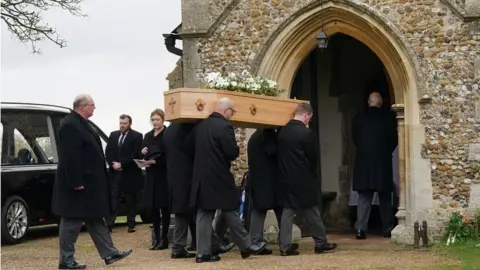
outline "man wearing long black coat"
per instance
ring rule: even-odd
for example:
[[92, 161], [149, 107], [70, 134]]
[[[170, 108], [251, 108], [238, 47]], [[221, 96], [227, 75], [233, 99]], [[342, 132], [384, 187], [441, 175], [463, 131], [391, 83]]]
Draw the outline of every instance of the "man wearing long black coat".
[[95, 104], [91, 97], [87, 95], [79, 95], [73, 103], [73, 111], [65, 118], [59, 129], [58, 136], [58, 162], [57, 173], [53, 189], [52, 212], [61, 217], [59, 233], [60, 259], [59, 269], [84, 269], [86, 265], [78, 264], [74, 258], [75, 251], [74, 246], [81, 228], [84, 223], [102, 259], [109, 264], [124, 258], [130, 254], [133, 250], [120, 251], [115, 248], [107, 227], [103, 218], [111, 214], [111, 207], [108, 174], [101, 142], [99, 137], [91, 127], [87, 119], [93, 115]]
[[391, 114], [381, 109], [382, 103], [382, 97], [377, 91], [370, 94], [368, 102], [369, 106], [367, 110], [359, 114], [354, 118], [352, 130], [353, 136], [353, 141], [356, 147], [356, 154], [353, 181], [353, 190], [358, 192], [356, 231], [356, 239], [365, 239], [368, 222], [374, 193], [378, 192], [383, 231], [385, 236], [389, 237], [393, 228], [392, 207], [393, 176], [392, 169], [392, 154], [397, 144], [398, 139], [396, 131], [396, 126]]
[[[252, 135], [248, 142], [248, 165], [249, 169], [247, 187], [248, 193], [252, 203], [249, 232], [253, 243], [258, 244], [265, 242], [263, 234], [266, 215], [268, 210], [274, 209], [278, 224], [280, 227], [282, 210], [277, 201], [278, 175], [277, 135], [275, 129], [257, 129]], [[258, 255], [264, 255], [271, 254], [272, 250], [266, 248]]]
[[[187, 238], [189, 224], [192, 218], [195, 209], [190, 206], [190, 195], [193, 172], [194, 148], [192, 133], [194, 126], [193, 124], [185, 123], [182, 124], [172, 123], [164, 134], [165, 149], [167, 164], [167, 176], [169, 188], [169, 196], [171, 213], [175, 214], [175, 224], [173, 238], [172, 252], [171, 257], [175, 259], [182, 258], [193, 258], [195, 254], [188, 253], [185, 249]], [[192, 241], [196, 235], [192, 234]]]
[[319, 254], [329, 250], [335, 249], [337, 245], [327, 242], [325, 227], [322, 220], [318, 207], [319, 198], [316, 172], [317, 162], [317, 147], [316, 138], [306, 126], [310, 121], [313, 115], [312, 107], [307, 103], [297, 105], [294, 119], [290, 120], [287, 124], [279, 130], [278, 139], [279, 180], [285, 189], [284, 195], [282, 199], [283, 209], [280, 229], [279, 242], [280, 251], [282, 256], [290, 256], [299, 254], [297, 250], [298, 245], [291, 245], [293, 221], [297, 210], [303, 211], [306, 221], [310, 224], [315, 244], [315, 253]]
[[105, 151], [106, 159], [109, 165], [110, 181], [111, 196], [113, 212], [111, 216], [106, 219], [107, 223], [110, 227], [114, 225], [117, 215], [119, 203], [121, 195], [124, 195], [127, 209], [127, 220], [128, 228], [127, 232], [131, 233], [135, 232], [136, 220], [135, 222], [136, 213], [137, 193], [143, 188], [143, 179], [142, 170], [135, 164], [134, 159], [141, 159], [141, 149], [143, 138], [143, 134], [131, 129], [132, 119], [129, 115], [122, 114], [119, 118], [119, 123], [120, 129], [116, 131], [111, 132]]
[[194, 131], [195, 153], [191, 199], [192, 207], [197, 207], [197, 263], [219, 261], [220, 256], [212, 254], [211, 245], [212, 223], [216, 209], [222, 210], [227, 227], [229, 227], [235, 243], [240, 247], [242, 258], [246, 258], [252, 253], [261, 251], [265, 245], [259, 247], [252, 245], [248, 234], [242, 225], [237, 211], [239, 208], [240, 202], [234, 178], [230, 170], [232, 161], [239, 157], [239, 148], [236, 141], [233, 127], [228, 121], [235, 113], [233, 103], [227, 98], [220, 98], [217, 103], [215, 111], [209, 117], [198, 124]]

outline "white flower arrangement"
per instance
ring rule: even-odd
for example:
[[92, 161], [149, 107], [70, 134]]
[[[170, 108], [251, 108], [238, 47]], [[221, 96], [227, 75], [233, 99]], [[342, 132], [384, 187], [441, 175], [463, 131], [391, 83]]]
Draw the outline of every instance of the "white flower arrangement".
[[279, 96], [284, 90], [278, 88], [276, 82], [266, 79], [262, 77], [256, 77], [251, 75], [248, 71], [245, 70], [239, 74], [235, 73], [223, 74], [219, 72], [214, 72], [206, 74], [204, 78], [205, 85], [204, 88], [211, 89], [231, 91], [262, 95], [271, 96]]

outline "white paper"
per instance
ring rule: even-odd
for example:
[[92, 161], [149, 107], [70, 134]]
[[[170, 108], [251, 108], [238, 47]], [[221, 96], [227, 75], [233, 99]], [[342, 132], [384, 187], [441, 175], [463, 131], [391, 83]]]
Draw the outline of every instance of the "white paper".
[[139, 159], [134, 159], [135, 164], [136, 163], [139, 168], [143, 168], [150, 167], [150, 165], [144, 163], [147, 161]]

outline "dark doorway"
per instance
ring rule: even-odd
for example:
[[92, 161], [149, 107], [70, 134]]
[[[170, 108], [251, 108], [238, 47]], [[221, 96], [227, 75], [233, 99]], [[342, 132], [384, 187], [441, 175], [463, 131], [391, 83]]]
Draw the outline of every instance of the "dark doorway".
[[[365, 45], [352, 37], [342, 34], [331, 36], [328, 48], [323, 51], [315, 48], [299, 67], [292, 86], [291, 98], [309, 100], [315, 112], [310, 128], [318, 137], [318, 171], [319, 193], [323, 195], [324, 200], [319, 205], [324, 215], [324, 220], [329, 230], [343, 231], [352, 229], [352, 223], [356, 218], [356, 208], [354, 196], [351, 196], [351, 188], [355, 155], [355, 148], [351, 139], [351, 124], [354, 116], [367, 107], [367, 100], [370, 93], [379, 91], [383, 99], [383, 108], [389, 111], [394, 101], [393, 90], [384, 66], [378, 57]], [[370, 231], [375, 231], [380, 225], [378, 206], [373, 206], [370, 218]], [[311, 233], [300, 214], [295, 221], [302, 231], [302, 236], [307, 236]], [[392, 215], [397, 212], [393, 208]]]

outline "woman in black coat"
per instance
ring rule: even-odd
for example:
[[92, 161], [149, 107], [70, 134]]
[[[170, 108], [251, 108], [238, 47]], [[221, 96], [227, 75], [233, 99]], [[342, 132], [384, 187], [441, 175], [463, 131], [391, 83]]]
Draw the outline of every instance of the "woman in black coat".
[[[170, 217], [169, 200], [167, 176], [167, 169], [165, 153], [165, 149], [163, 141], [163, 135], [166, 129], [164, 125], [164, 112], [160, 109], [156, 109], [151, 114], [151, 121], [153, 126], [153, 130], [145, 134], [141, 152], [147, 165], [151, 166], [146, 168], [146, 179], [144, 191], [144, 198], [145, 204], [152, 212], [153, 225], [152, 232], [152, 246], [149, 250], [160, 250], [168, 248], [168, 240], [167, 236], [170, 223]], [[160, 235], [160, 223], [162, 230]]]

